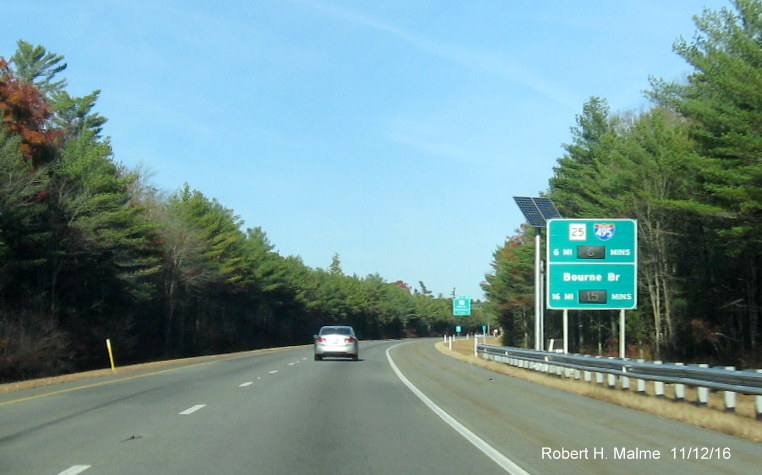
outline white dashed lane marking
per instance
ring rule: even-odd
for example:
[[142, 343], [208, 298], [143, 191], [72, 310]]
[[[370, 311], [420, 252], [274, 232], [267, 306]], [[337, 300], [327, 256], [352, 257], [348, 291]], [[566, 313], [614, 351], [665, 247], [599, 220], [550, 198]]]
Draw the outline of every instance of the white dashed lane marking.
[[180, 415], [188, 415], [193, 413], [201, 409], [207, 405], [205, 404], [199, 404], [201, 405], [196, 405], [183, 411], [178, 414]]
[[[253, 381], [250, 381], [239, 384], [239, 387], [247, 387], [253, 384]], [[300, 360], [297, 361], [288, 363], [287, 362], [288, 366], [293, 366], [300, 363], [302, 361]], [[280, 371], [276, 369], [268, 372], [268, 374], [275, 374], [279, 372]], [[257, 376], [257, 380], [261, 379], [262, 377], [261, 376]], [[302, 360], [307, 360], [308, 358], [304, 357], [306, 358], [302, 358]]]
[[80, 473], [90, 468], [92, 466], [90, 465], [75, 465], [59, 473], [58, 475], [75, 475]]
[[[91, 468], [91, 465], [74, 465], [59, 473], [58, 475], [77, 475]], [[194, 413], [207, 406], [205, 404], [197, 404], [179, 413], [179, 415], [189, 415]], [[239, 387], [247, 387], [253, 384], [253, 381], [247, 381], [239, 384]], [[293, 366], [309, 358], [305, 357], [301, 359], [303, 360], [288, 363], [288, 366]], [[276, 369], [268, 372], [268, 374], [275, 374], [280, 371]], [[257, 376], [256, 380], [262, 379], [262, 376]]]

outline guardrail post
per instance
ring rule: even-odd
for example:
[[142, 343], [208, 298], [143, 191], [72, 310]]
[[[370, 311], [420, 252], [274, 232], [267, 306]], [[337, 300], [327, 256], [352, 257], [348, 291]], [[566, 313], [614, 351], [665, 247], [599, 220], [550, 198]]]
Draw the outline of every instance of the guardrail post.
[[[709, 389], [705, 387], [697, 387], [697, 406], [708, 406]], [[698, 364], [699, 367], [703, 368], [707, 368], [710, 366], [707, 364]]]
[[[617, 378], [615, 374], [608, 373], [606, 377], [607, 381], [607, 384], [610, 389], [615, 389], [616, 387], [616, 382]], [[607, 359], [611, 360], [615, 359], [612, 356]]]
[[601, 385], [603, 385], [604, 381], [604, 374], [599, 372], [597, 372], [595, 373], [596, 379], [596, 384]]
[[[663, 397], [665, 393], [664, 386], [664, 382], [658, 381], [654, 381], [654, 392], [656, 397]], [[662, 364], [662, 361], [655, 361], [652, 363], [657, 364]]]
[[[685, 400], [685, 386], [684, 384], [676, 383], [678, 384], [674, 384], [675, 400], [677, 402], [681, 402]], [[684, 366], [684, 364], [682, 363], [675, 363], [676, 366]]]
[[591, 383], [591, 372], [586, 370], [583, 371], [584, 375], [584, 381], [589, 383], [590, 381]]
[[[642, 379], [637, 379], [636, 382], [636, 391], [638, 394], [645, 395], [646, 391], [646, 381]], [[642, 363], [646, 361], [643, 359], [638, 359], [637, 362]]]
[[[629, 390], [630, 388], [630, 378], [627, 376], [622, 375], [620, 378], [621, 384], [621, 389], [624, 390]], [[622, 369], [623, 372], [626, 372], [627, 370], [626, 366], [623, 366]], [[627, 360], [626, 357], [625, 360]]]
[[[725, 412], [734, 412], [736, 407], [736, 393], [731, 391], [724, 391]], [[733, 371], [735, 370], [735, 366], [726, 366], [725, 369]]]
[[477, 349], [478, 343], [478, 338], [474, 338], [474, 356], [478, 356], [478, 347]]

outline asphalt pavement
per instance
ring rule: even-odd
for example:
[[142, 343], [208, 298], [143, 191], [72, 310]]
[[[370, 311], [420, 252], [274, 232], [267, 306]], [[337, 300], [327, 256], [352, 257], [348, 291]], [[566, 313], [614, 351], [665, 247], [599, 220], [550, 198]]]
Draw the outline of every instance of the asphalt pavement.
[[361, 342], [360, 361], [333, 359], [313, 362], [311, 346], [240, 355], [126, 375], [117, 375], [1, 395], [0, 400], [0, 473], [5, 474], [344, 474], [651, 473], [662, 473], [672, 470], [689, 473], [755, 473], [762, 462], [761, 445], [526, 382], [457, 361], [436, 351], [433, 340]]

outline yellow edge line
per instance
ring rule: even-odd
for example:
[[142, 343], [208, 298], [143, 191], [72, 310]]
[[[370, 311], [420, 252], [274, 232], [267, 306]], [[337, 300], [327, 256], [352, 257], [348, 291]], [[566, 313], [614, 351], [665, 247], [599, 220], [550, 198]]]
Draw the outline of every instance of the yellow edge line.
[[187, 368], [213, 363], [214, 361], [198, 363], [196, 364], [174, 368], [128, 377], [96, 383], [51, 392], [3, 402], [0, 402], [0, 407], [16, 403], [28, 401], [45, 397], [62, 394], [75, 391], [121, 382], [127, 381], [160, 374]]

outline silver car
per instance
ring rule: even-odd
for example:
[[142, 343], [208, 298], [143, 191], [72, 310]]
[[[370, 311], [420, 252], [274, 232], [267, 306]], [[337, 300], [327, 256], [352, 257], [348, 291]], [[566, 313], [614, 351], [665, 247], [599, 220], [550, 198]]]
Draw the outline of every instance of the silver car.
[[359, 344], [356, 334], [351, 326], [323, 326], [314, 338], [314, 360], [320, 360], [324, 357], [349, 357], [356, 361], [359, 359]]

